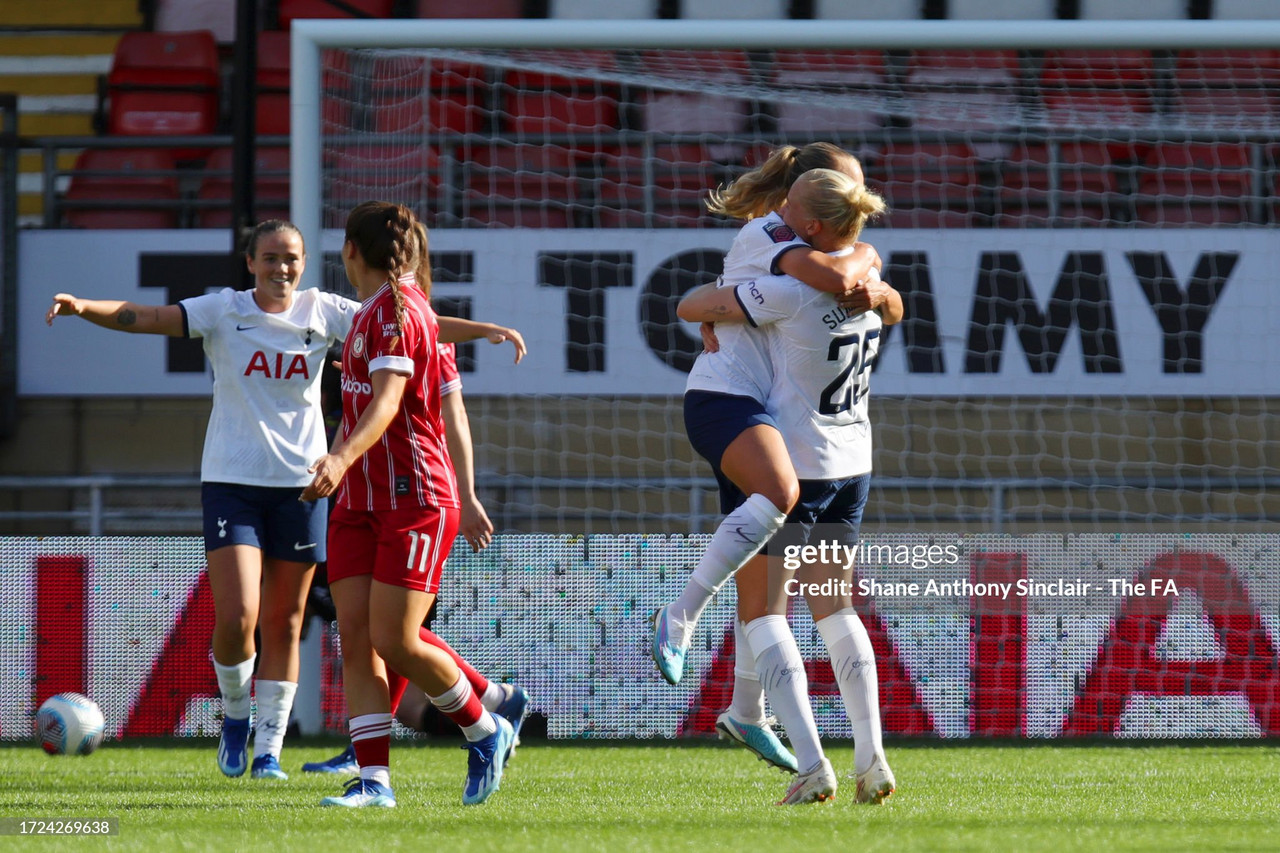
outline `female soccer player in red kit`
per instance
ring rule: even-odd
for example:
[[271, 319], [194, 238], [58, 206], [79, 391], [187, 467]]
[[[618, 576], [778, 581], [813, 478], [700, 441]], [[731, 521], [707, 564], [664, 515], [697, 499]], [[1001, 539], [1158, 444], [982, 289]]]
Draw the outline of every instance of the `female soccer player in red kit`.
[[343, 649], [343, 675], [352, 739], [362, 775], [340, 796], [323, 799], [322, 806], [395, 806], [388, 768], [391, 721], [387, 666], [421, 687], [435, 706], [461, 727], [468, 741], [469, 757], [463, 804], [481, 803], [497, 790], [514, 735], [510, 722], [486, 710], [451, 655], [421, 638], [419, 630], [438, 590], [442, 567], [459, 528], [460, 502], [442, 423], [437, 319], [412, 270], [416, 259], [416, 219], [406, 207], [383, 202], [364, 202], [349, 214], [342, 253], [347, 276], [362, 303], [344, 346], [342, 364], [343, 423], [332, 450], [313, 465], [315, 476], [302, 498], [311, 499], [338, 492], [329, 527], [329, 574]]

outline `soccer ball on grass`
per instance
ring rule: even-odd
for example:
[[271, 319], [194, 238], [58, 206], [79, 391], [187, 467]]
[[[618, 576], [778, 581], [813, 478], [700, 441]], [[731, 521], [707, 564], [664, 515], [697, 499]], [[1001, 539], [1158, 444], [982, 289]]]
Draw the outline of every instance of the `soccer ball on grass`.
[[55, 695], [46, 700], [37, 712], [35, 726], [37, 738], [44, 750], [51, 755], [88, 755], [98, 748], [104, 736], [105, 723], [103, 715], [98, 705], [84, 695], [69, 692]]

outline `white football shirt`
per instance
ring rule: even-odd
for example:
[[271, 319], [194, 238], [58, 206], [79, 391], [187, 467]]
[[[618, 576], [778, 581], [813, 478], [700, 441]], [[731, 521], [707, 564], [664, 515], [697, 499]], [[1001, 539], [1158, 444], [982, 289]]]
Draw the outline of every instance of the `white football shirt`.
[[320, 405], [320, 379], [329, 346], [345, 338], [360, 303], [312, 288], [295, 292], [291, 308], [281, 313], [265, 313], [255, 302], [252, 291], [226, 290], [179, 301], [188, 337], [200, 338], [213, 372], [213, 404], [202, 456], [202, 481], [278, 487], [306, 486], [313, 477], [306, 469], [326, 452], [326, 433]]
[[[716, 353], [703, 352], [697, 357], [687, 380], [686, 390], [703, 390], [750, 397], [764, 403], [773, 380], [766, 337], [761, 331], [736, 323], [720, 323], [714, 327], [720, 348]], [[777, 261], [789, 250], [808, 245], [785, 224], [777, 212], [747, 222], [740, 230], [724, 260], [724, 273], [719, 283], [720, 287], [732, 287], [760, 277], [780, 274]]]
[[834, 296], [815, 290], [788, 276], [769, 276], [738, 286], [737, 295], [751, 325], [770, 326], [769, 340], [774, 379], [765, 405], [780, 427], [798, 477], [807, 480], [841, 479], [868, 473], [872, 468], [872, 438], [868, 410], [870, 374], [879, 348], [883, 320], [875, 310], [853, 315], [838, 307]]

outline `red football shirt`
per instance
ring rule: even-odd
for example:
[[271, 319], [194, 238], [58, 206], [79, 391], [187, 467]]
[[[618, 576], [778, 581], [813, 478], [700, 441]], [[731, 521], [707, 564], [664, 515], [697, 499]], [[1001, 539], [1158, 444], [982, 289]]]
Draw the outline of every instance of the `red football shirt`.
[[372, 373], [386, 369], [409, 376], [399, 410], [382, 436], [349, 468], [337, 493], [337, 504], [351, 509], [369, 511], [419, 506], [460, 507], [456, 479], [448, 453], [441, 411], [441, 362], [437, 348], [439, 331], [437, 317], [411, 273], [398, 279], [404, 303], [403, 327], [397, 324], [393, 291], [389, 283], [368, 299], [356, 313], [344, 346], [342, 362], [343, 436], [348, 436], [372, 400]]

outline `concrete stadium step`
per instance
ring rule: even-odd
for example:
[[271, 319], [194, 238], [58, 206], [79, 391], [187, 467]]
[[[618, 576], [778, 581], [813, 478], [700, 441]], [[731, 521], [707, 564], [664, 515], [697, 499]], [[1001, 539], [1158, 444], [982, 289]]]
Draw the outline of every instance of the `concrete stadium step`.
[[[0, 29], [0, 90], [18, 94], [19, 134], [26, 137], [85, 136], [94, 134], [93, 118], [97, 105], [97, 79], [108, 72], [121, 33], [43, 32], [5, 33]], [[20, 157], [19, 180], [19, 219], [23, 225], [41, 225], [43, 220], [43, 166], [39, 153], [31, 152]], [[107, 24], [113, 27], [135, 27], [140, 21], [122, 19], [116, 5], [132, 7], [136, 14], [136, 2], [117, 4], [109, 2], [61, 2], [24, 5], [53, 8], [58, 16], [78, 9], [76, 23]], [[19, 26], [29, 19], [9, 14], [15, 4], [0, 0], [0, 19], [7, 26]], [[70, 168], [77, 151], [58, 155], [58, 168]], [[61, 19], [41, 22], [52, 25], [67, 23]]]
[[83, 27], [134, 28], [141, 27], [144, 23], [137, 0], [36, 0], [0, 0], [0, 21], [6, 27], [38, 28], [43, 27], [79, 28]]

